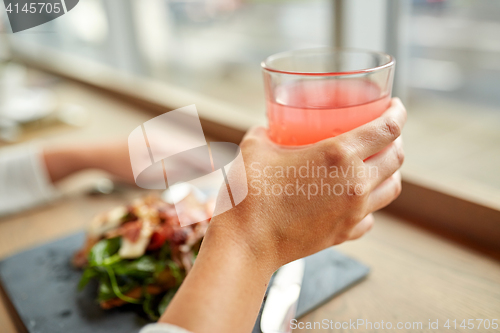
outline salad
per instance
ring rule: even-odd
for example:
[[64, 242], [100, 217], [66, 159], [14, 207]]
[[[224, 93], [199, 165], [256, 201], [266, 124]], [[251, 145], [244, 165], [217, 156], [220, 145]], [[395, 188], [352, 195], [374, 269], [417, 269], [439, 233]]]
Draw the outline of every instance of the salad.
[[162, 314], [192, 266], [197, 255], [211, 216], [211, 210], [208, 205], [200, 202], [194, 195], [190, 194], [176, 205], [178, 212], [193, 221], [204, 221], [183, 227], [179, 224], [179, 219], [174, 205], [166, 202], [157, 196], [148, 196], [134, 201], [131, 205], [118, 207], [95, 217], [90, 225], [84, 247], [76, 253], [73, 259], [73, 265], [84, 269], [78, 288], [83, 289], [92, 280], [97, 280], [98, 284], [97, 300], [103, 309], [109, 309], [131, 303], [141, 306], [150, 319], [155, 320]]

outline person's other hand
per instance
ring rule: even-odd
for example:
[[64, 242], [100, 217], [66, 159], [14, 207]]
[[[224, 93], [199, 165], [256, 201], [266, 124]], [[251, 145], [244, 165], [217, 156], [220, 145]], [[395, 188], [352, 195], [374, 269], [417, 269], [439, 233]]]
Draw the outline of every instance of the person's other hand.
[[114, 141], [100, 144], [68, 146], [47, 148], [43, 150], [43, 156], [48, 174], [52, 182], [56, 182], [77, 172], [87, 169], [101, 169], [122, 180], [133, 183], [134, 179], [131, 167], [127, 143], [126, 141]]
[[[134, 174], [133, 174], [129, 152], [129, 143], [125, 140], [115, 140], [97, 144], [79, 145], [75, 145], [63, 147], [54, 147], [44, 149], [43, 156], [48, 173], [52, 182], [56, 182], [77, 172], [87, 169], [99, 169], [107, 172], [118, 179], [127, 182], [131, 184], [135, 184]], [[184, 160], [183, 168], [179, 168], [177, 172], [180, 174], [197, 169], [201, 169], [205, 172], [209, 172], [212, 170], [203, 170], [197, 156], [191, 155], [192, 158]], [[141, 164], [151, 164], [151, 157], [146, 149], [139, 155], [135, 155], [135, 162]], [[174, 148], [167, 143], [163, 145], [164, 153], [167, 154]], [[179, 140], [188, 140], [189, 137], [184, 138], [179, 135]], [[160, 181], [164, 185], [163, 174]]]

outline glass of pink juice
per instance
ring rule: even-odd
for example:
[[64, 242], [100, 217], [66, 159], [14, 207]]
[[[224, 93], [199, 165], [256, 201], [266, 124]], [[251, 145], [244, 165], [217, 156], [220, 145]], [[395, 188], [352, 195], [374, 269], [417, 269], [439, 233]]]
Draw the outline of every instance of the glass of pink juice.
[[311, 144], [344, 133], [379, 117], [389, 107], [395, 62], [392, 56], [378, 52], [343, 49], [315, 48], [281, 53], [268, 57], [262, 64], [264, 79], [269, 127], [268, 135], [277, 144], [285, 146], [297, 146]]

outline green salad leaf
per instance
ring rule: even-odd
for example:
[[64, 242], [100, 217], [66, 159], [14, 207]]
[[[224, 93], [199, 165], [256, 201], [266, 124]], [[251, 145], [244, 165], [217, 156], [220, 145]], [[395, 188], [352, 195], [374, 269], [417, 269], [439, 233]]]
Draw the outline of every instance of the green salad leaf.
[[[128, 303], [142, 304], [144, 313], [152, 320], [157, 320], [164, 311], [172, 299], [185, 276], [185, 272], [171, 258], [171, 249], [168, 241], [160, 250], [154, 253], [144, 255], [136, 259], [122, 259], [118, 253], [121, 243], [121, 237], [110, 239], [104, 239], [95, 244], [89, 254], [88, 261], [89, 265], [84, 271], [78, 286], [81, 291], [93, 278], [99, 282], [98, 301], [102, 302], [115, 298], [119, 298]], [[175, 278], [175, 286], [167, 292], [157, 295], [153, 295], [147, 292], [147, 286], [162, 283], [166, 273]], [[125, 295], [136, 287], [143, 287], [142, 297], [138, 299]]]
[[127, 290], [123, 290], [119, 285], [115, 275], [113, 269], [107, 267], [106, 270], [109, 276], [110, 281], [112, 290], [116, 296], [126, 302], [131, 303], [140, 304], [141, 302], [140, 300], [124, 295], [124, 294], [135, 286], [131, 283], [126, 284]]
[[110, 279], [103, 276], [99, 281], [98, 300], [99, 301], [104, 301], [115, 298], [117, 297], [113, 291], [113, 289], [109, 280]]
[[154, 257], [146, 255], [134, 260], [123, 260], [114, 264], [110, 265], [116, 275], [123, 275], [142, 280], [153, 276], [157, 271], [157, 261]]
[[166, 260], [165, 263], [166, 265], [169, 269], [173, 277], [176, 279], [177, 285], [180, 285], [182, 282], [184, 278], [184, 276], [181, 271], [178, 265], [174, 261], [170, 260]]
[[172, 289], [167, 292], [163, 297], [159, 303], [158, 307], [158, 311], [160, 316], [164, 313], [167, 307], [173, 298], [178, 289], [177, 287], [176, 289]]
[[115, 238], [107, 239], [103, 239], [93, 246], [90, 252], [89, 257], [89, 266], [101, 266], [106, 264], [105, 260], [118, 253], [120, 247], [121, 241], [120, 236]]
[[98, 278], [99, 274], [99, 272], [94, 269], [90, 267], [86, 269], [85, 269], [81, 278], [78, 285], [78, 288], [80, 291], [83, 290], [86, 285], [94, 278]]
[[144, 294], [143, 310], [151, 320], [156, 321], [159, 319], [159, 314], [157, 310], [158, 297], [157, 297], [146, 292], [146, 290], [145, 289]]

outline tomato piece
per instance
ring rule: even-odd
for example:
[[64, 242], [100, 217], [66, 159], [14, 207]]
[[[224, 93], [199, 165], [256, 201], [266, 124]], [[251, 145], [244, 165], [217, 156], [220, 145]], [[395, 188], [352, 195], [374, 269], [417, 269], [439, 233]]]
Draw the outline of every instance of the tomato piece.
[[147, 248], [147, 250], [157, 250], [161, 248], [167, 239], [165, 233], [157, 231], [156, 231], [152, 234], [150, 242]]

